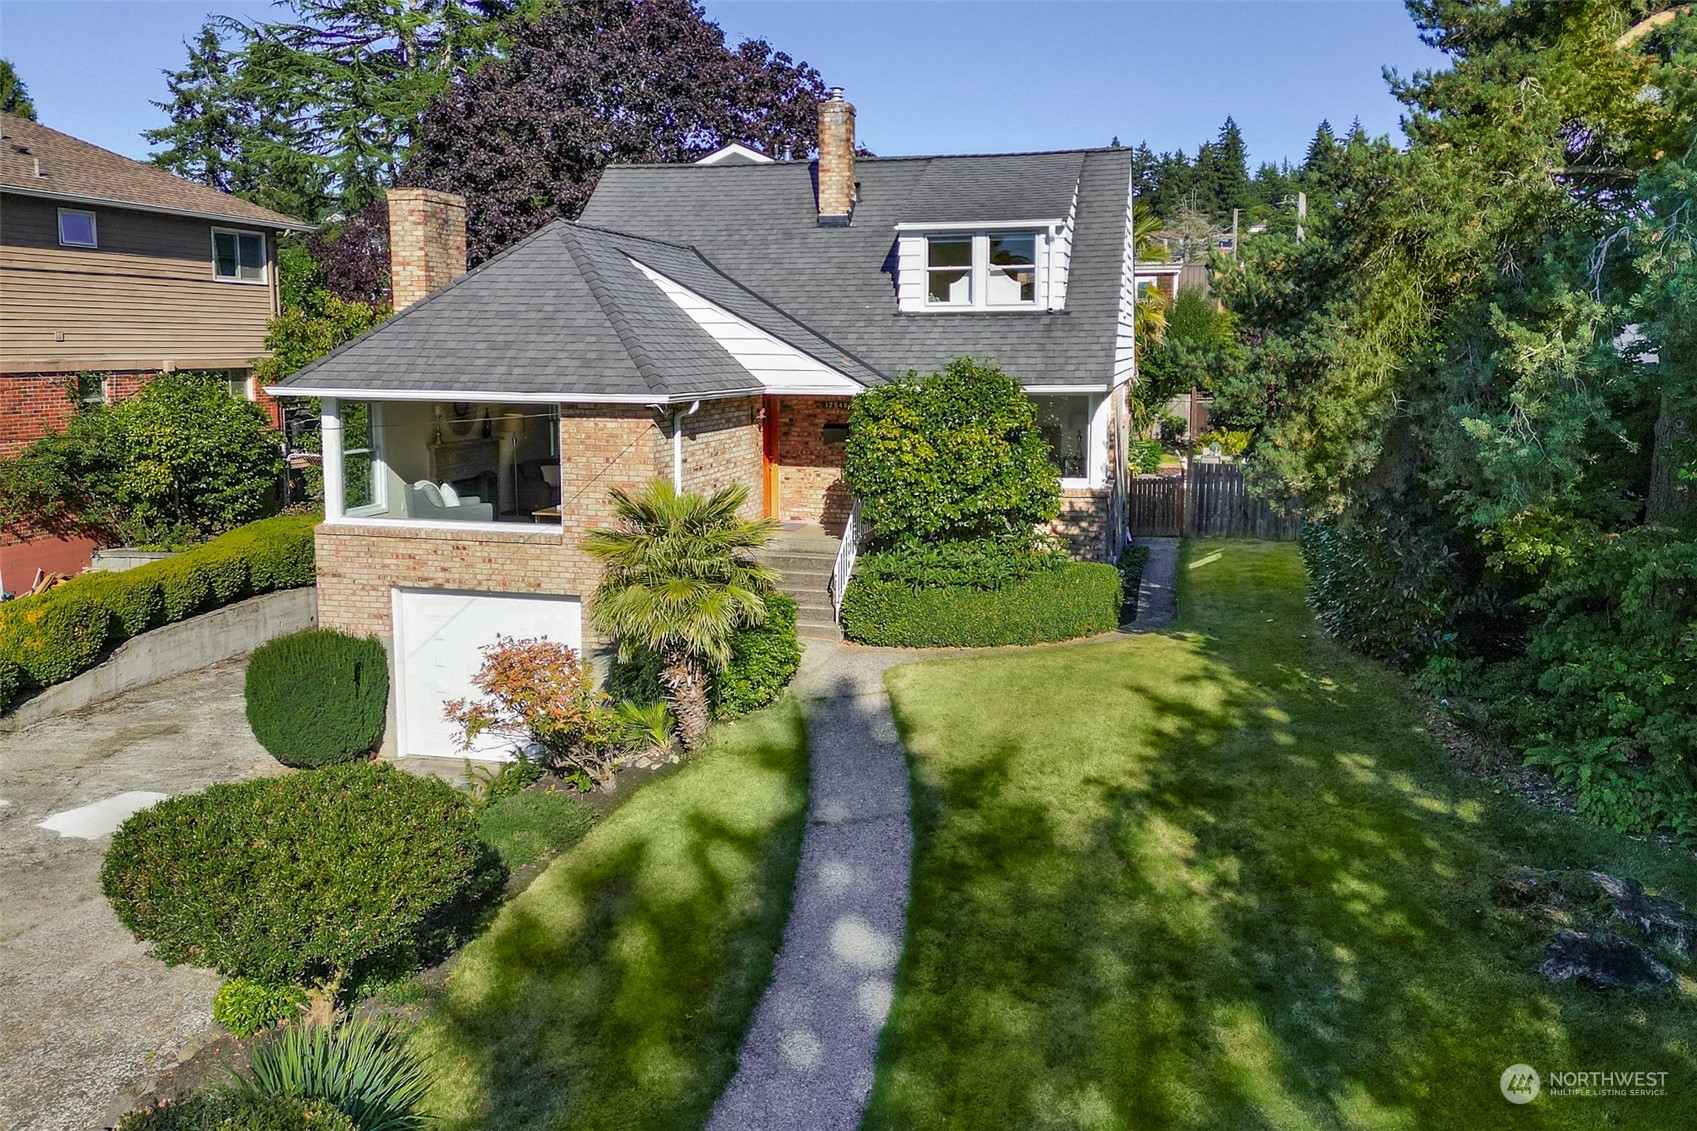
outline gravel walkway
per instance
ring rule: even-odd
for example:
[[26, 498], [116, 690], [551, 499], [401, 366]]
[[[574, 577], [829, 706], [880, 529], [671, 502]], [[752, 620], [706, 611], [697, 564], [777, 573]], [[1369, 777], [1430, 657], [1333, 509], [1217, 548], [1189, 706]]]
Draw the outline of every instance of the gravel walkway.
[[849, 1131], [858, 1126], [871, 1088], [878, 1037], [890, 1005], [895, 968], [903, 943], [912, 845], [907, 768], [883, 686], [884, 671], [917, 658], [915, 653], [810, 642], [795, 689], [810, 704], [807, 728], [811, 760], [811, 802], [794, 900], [774, 974], [745, 1037], [737, 1071], [708, 1121], [709, 1131]]

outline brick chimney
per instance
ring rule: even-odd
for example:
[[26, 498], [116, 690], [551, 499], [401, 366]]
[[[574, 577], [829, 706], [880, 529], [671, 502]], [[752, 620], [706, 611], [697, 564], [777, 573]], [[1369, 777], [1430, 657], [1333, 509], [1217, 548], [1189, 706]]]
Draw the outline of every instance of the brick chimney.
[[818, 104], [817, 223], [821, 226], [847, 226], [850, 222], [856, 197], [855, 164], [855, 107], [844, 100], [842, 88], [831, 88], [830, 96]]
[[387, 191], [392, 301], [396, 314], [467, 273], [466, 206], [465, 197], [429, 189], [396, 187]]

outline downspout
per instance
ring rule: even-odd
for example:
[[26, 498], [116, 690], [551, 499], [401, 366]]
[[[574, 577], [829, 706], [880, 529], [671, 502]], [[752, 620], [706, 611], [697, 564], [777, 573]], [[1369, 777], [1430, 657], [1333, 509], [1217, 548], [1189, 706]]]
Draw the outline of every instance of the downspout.
[[673, 448], [673, 477], [674, 493], [682, 493], [682, 422], [685, 417], [693, 415], [699, 409], [701, 401], [697, 400], [692, 403], [687, 410], [680, 407], [674, 411], [672, 432]]

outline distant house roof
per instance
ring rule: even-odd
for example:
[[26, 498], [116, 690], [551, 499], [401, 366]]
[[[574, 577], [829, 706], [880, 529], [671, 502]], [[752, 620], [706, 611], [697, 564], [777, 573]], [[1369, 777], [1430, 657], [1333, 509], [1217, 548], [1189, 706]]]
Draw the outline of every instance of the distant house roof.
[[[1130, 175], [1130, 150], [1105, 149], [1022, 154], [856, 159], [858, 197], [849, 227], [818, 227], [811, 163], [614, 166], [606, 169], [581, 218], [585, 224], [692, 246], [715, 267], [886, 374], [933, 369], [963, 354], [994, 361], [1029, 385], [1104, 387], [1113, 365]], [[898, 312], [896, 302], [896, 224], [1064, 220], [1074, 214], [1070, 267], [1064, 311]]]
[[886, 376], [729, 278], [689, 248], [556, 221], [383, 324], [286, 379], [279, 388], [295, 395], [444, 395], [456, 393], [516, 399], [665, 403], [703, 397], [762, 393], [766, 387], [640, 270], [642, 265], [862, 386], [885, 382]]
[[311, 231], [310, 225], [233, 196], [195, 183], [31, 121], [11, 115], [0, 115], [0, 190], [81, 204], [97, 204], [257, 226], [278, 230]]

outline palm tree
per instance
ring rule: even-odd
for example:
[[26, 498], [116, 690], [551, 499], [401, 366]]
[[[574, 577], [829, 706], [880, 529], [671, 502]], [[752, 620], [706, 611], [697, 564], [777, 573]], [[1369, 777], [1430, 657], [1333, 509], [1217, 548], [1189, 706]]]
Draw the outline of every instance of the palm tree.
[[606, 565], [591, 602], [591, 623], [615, 644], [622, 662], [646, 648], [660, 655], [663, 682], [686, 749], [693, 749], [706, 733], [709, 719], [707, 693], [709, 670], [724, 667], [730, 659], [732, 638], [738, 628], [762, 623], [778, 574], [753, 560], [752, 552], [768, 542], [777, 525], [770, 520], [746, 520], [739, 513], [749, 494], [744, 486], [725, 487], [708, 495], [676, 492], [669, 482], [657, 479], [640, 493], [612, 490], [616, 527], [589, 531], [583, 546]]

